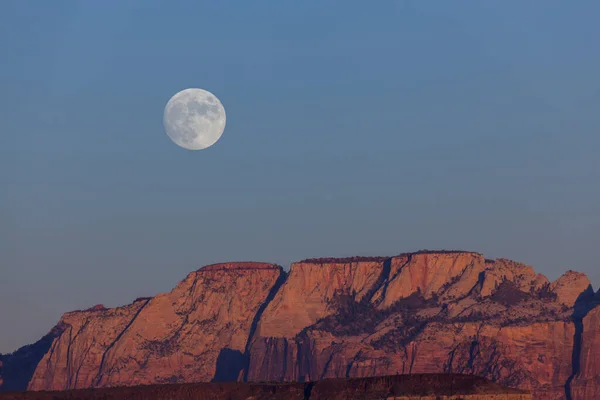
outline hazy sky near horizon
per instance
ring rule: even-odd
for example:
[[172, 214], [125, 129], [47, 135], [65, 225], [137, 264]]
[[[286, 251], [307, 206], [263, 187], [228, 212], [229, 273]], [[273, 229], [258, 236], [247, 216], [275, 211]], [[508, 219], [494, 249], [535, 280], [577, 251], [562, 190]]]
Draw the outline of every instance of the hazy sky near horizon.
[[[110, 307], [127, 303], [137, 297], [168, 291], [189, 272], [209, 263], [238, 260], [270, 261], [285, 265], [305, 257], [394, 254], [422, 249], [465, 249], [526, 262], [553, 280], [568, 269], [583, 271], [600, 285], [600, 262], [595, 252], [600, 242], [600, 84], [599, 1], [490, 2], [388, 1], [225, 2], [115, 0], [98, 2], [0, 1], [0, 278], [0, 352], [8, 352], [41, 338], [65, 312], [102, 303]], [[163, 131], [162, 112], [172, 94], [189, 87], [205, 88], [218, 96], [227, 110], [227, 126], [220, 142], [205, 151], [189, 152], [175, 146]]]

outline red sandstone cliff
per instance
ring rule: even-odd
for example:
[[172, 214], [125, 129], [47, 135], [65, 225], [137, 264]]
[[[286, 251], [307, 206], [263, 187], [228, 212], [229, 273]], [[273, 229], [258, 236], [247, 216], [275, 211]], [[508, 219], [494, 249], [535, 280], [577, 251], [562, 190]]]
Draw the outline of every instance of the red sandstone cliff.
[[[30, 390], [49, 389], [56, 390], [89, 387], [174, 382], [209, 381], [217, 375], [217, 362], [224, 349], [238, 356], [236, 361], [241, 362], [255, 317], [283, 273], [280, 267], [271, 264], [255, 263], [234, 263], [208, 266], [192, 273], [170, 292], [135, 302], [131, 305], [108, 310], [95, 310], [65, 314], [61, 321], [67, 328], [41, 360], [29, 384]], [[244, 365], [240, 363], [238, 373]]]
[[595, 307], [584, 317], [580, 327], [581, 331], [580, 344], [581, 345], [580, 358], [576, 360], [579, 364], [579, 372], [572, 383], [573, 399], [600, 399], [600, 307]]
[[[266, 309], [251, 347], [248, 380], [310, 380], [328, 377], [358, 377], [399, 373], [444, 372], [474, 373], [507, 385], [536, 391], [537, 398], [557, 399], [565, 397], [564, 385], [572, 373], [572, 356], [575, 327], [569, 320], [572, 310], [564, 304], [574, 305], [574, 291], [582, 292], [590, 285], [586, 277], [570, 273], [552, 285], [543, 276], [535, 274], [533, 268], [506, 260], [491, 261], [476, 253], [458, 252], [425, 252], [418, 254], [408, 254], [375, 263], [371, 270], [380, 274], [379, 278], [370, 278], [378, 287], [369, 286], [353, 295], [353, 289], [343, 280], [336, 280], [337, 296], [325, 296], [326, 290], [313, 291], [314, 286], [303, 278], [303, 263], [292, 265], [289, 277], [280, 291], [281, 297], [289, 302], [310, 303], [310, 310], [328, 310], [312, 314], [313, 318], [299, 325], [262, 323], [286, 316], [285, 300], [272, 304]], [[321, 277], [339, 271], [339, 263], [319, 264]], [[567, 278], [574, 289], [569, 292], [563, 283]], [[293, 291], [300, 294], [292, 299], [285, 295]]]
[[273, 300], [267, 307], [259, 322], [257, 334], [267, 337], [293, 337], [303, 329], [315, 323], [321, 319], [337, 311], [332, 302], [336, 296], [352, 295], [358, 302], [375, 289], [375, 286], [383, 272], [386, 259], [380, 258], [357, 258], [355, 259], [312, 259], [292, 264], [288, 278]]
[[221, 380], [251, 380], [302, 381], [333, 377], [361, 377], [402, 373], [465, 373], [479, 375], [505, 385], [534, 391], [536, 399], [597, 399], [600, 370], [598, 362], [600, 341], [600, 307], [595, 308], [589, 281], [584, 275], [570, 271], [552, 284], [529, 266], [503, 259], [487, 260], [477, 252], [422, 252], [387, 258], [310, 259], [293, 264], [287, 276], [277, 265], [257, 263], [238, 263], [211, 265], [191, 274], [170, 292], [114, 309], [97, 308], [65, 314], [60, 323], [60, 334], [48, 339], [29, 382], [29, 389], [57, 389], [157, 383]]

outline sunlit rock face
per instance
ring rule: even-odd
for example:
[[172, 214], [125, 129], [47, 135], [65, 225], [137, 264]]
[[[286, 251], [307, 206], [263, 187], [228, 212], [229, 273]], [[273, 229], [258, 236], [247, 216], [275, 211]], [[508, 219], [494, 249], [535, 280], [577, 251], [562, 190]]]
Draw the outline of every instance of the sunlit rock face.
[[229, 362], [237, 362], [236, 378], [244, 366], [245, 348], [255, 318], [271, 291], [284, 274], [281, 268], [273, 264], [257, 263], [228, 263], [208, 266], [190, 274], [170, 292], [137, 301], [130, 305], [113, 309], [71, 312], [62, 317], [61, 323], [67, 327], [62, 335], [56, 339], [48, 352], [40, 362], [29, 384], [31, 390], [49, 389], [58, 390], [76, 388], [175, 382], [209, 381], [224, 371], [217, 371], [219, 357], [230, 357]]
[[[288, 274], [277, 265], [265, 263], [231, 263], [208, 266], [190, 274], [169, 293], [141, 299], [122, 307], [107, 309], [101, 306], [65, 314], [38, 358], [28, 376], [23, 379], [31, 390], [114, 386], [174, 382], [213, 381], [307, 381], [338, 377], [361, 377], [407, 373], [457, 373], [478, 375], [504, 385], [533, 391], [535, 399], [597, 399], [599, 378], [600, 308], [585, 275], [570, 271], [553, 283], [529, 266], [505, 259], [487, 260], [479, 253], [459, 251], [424, 251], [391, 257], [368, 257], [309, 259], [292, 264]], [[2, 356], [5, 386], [8, 356]], [[10, 368], [20, 368], [13, 360]]]

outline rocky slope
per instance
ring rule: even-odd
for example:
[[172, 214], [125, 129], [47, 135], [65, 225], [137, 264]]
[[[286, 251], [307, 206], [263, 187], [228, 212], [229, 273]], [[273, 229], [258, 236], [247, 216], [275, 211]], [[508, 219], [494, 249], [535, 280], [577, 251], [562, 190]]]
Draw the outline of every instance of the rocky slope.
[[536, 399], [598, 399], [600, 331], [600, 308], [586, 275], [570, 271], [553, 283], [531, 267], [505, 259], [487, 260], [479, 253], [456, 251], [424, 251], [392, 257], [361, 257], [338, 259], [311, 259], [292, 264], [288, 275], [277, 265], [258, 263], [235, 263], [207, 266], [191, 274], [170, 292], [114, 309], [96, 308], [65, 314], [53, 332], [27, 363], [36, 365], [35, 371], [20, 367], [15, 354], [3, 356], [4, 370], [19, 375], [30, 389], [65, 389], [174, 382], [213, 381], [312, 381], [326, 378], [418, 373], [449, 373], [476, 374], [501, 384], [533, 391]]

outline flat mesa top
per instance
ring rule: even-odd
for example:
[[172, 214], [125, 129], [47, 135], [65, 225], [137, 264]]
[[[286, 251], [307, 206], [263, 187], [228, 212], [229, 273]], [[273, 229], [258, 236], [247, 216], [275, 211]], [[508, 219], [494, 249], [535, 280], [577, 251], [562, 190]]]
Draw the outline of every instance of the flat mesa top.
[[367, 262], [383, 262], [390, 259], [390, 257], [381, 257], [373, 256], [375, 257], [363, 256], [356, 256], [354, 257], [345, 257], [337, 258], [333, 257], [319, 258], [315, 258], [305, 259], [298, 262], [295, 264], [319, 264], [342, 263]]
[[470, 251], [456, 250], [419, 250], [419, 251], [407, 253], [403, 253], [393, 256], [388, 257], [376, 256], [365, 256], [343, 257], [336, 258], [336, 257], [313, 258], [305, 259], [295, 263], [296, 264], [335, 264], [344, 263], [367, 262], [384, 262], [391, 259], [401, 257], [406, 257], [418, 255], [454, 255], [463, 254], [482, 255], [479, 253]]
[[276, 270], [280, 268], [278, 265], [269, 263], [259, 262], [230, 262], [228, 263], [220, 263], [208, 265], [201, 268], [196, 271], [199, 272], [205, 272], [225, 270]]

